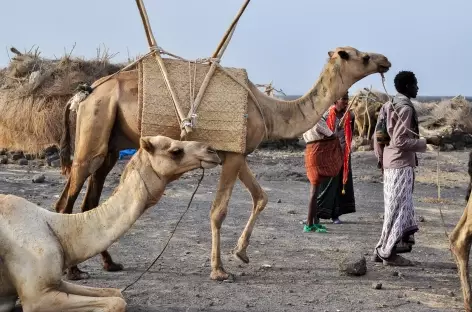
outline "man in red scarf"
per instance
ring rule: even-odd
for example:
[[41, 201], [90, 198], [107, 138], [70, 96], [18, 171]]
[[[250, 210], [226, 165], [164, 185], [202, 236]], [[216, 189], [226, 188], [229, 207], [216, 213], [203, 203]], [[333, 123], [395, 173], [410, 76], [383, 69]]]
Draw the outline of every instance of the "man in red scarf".
[[343, 97], [337, 100], [323, 116], [329, 129], [339, 138], [343, 155], [343, 165], [338, 175], [333, 177], [323, 179], [318, 188], [317, 201], [317, 217], [323, 219], [330, 219], [336, 224], [342, 223], [339, 218], [340, 215], [355, 212], [355, 200], [351, 164], [351, 149], [352, 135], [354, 127], [354, 116], [352, 112], [346, 112], [349, 98], [347, 92]]

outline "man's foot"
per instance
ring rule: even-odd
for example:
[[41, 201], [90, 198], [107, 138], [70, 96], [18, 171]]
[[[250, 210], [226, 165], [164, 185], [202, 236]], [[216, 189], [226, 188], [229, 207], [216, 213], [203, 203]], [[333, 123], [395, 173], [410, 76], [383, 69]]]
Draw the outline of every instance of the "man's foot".
[[332, 218], [333, 225], [334, 224], [342, 224], [342, 222], [337, 216], [336, 218]]
[[412, 248], [412, 245], [408, 243], [401, 241], [396, 245], [395, 250], [395, 252], [398, 253], [406, 253], [411, 252]]
[[383, 261], [377, 254], [375, 251], [374, 252], [371, 257], [371, 261], [373, 262], [382, 263]]
[[386, 266], [416, 266], [414, 265], [418, 264], [413, 261], [411, 261], [399, 255], [394, 255], [392, 256], [386, 260], [383, 260], [383, 264]]

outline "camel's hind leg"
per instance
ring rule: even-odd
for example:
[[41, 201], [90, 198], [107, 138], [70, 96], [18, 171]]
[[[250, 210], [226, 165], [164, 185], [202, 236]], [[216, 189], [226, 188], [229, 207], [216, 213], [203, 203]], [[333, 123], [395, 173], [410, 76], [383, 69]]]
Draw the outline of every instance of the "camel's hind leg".
[[239, 259], [248, 264], [249, 260], [246, 250], [249, 244], [249, 240], [253, 230], [256, 221], [259, 215], [265, 207], [268, 201], [268, 196], [257, 181], [254, 175], [250, 169], [246, 161], [242, 165], [239, 174], [239, 178], [246, 187], [250, 193], [253, 199], [253, 208], [249, 219], [246, 226], [239, 239], [238, 243], [233, 252]]
[[66, 312], [68, 311], [73, 312], [122, 312], [126, 311], [126, 304], [125, 300], [119, 297], [91, 297], [72, 294], [56, 290], [51, 290], [38, 297], [32, 297], [32, 301], [27, 299], [22, 300], [23, 312], [37, 311], [46, 312], [55, 312], [59, 311]]
[[472, 239], [472, 198], [470, 198], [466, 208], [461, 218], [451, 234], [450, 233], [451, 250], [455, 257], [459, 272], [465, 308], [467, 312], [472, 312], [472, 302], [468, 267], [470, 250]]
[[227, 214], [229, 200], [240, 169], [244, 161], [244, 157], [242, 154], [230, 153], [224, 153], [224, 159], [216, 196], [211, 208], [210, 216], [211, 220], [212, 241], [211, 264], [211, 279], [216, 280], [224, 280], [228, 278], [229, 274], [225, 272], [221, 261], [220, 238], [220, 228]]
[[16, 302], [17, 296], [12, 296], [10, 297], [0, 297], [0, 312], [10, 312], [14, 309]]
[[[94, 208], [98, 206], [104, 183], [107, 176], [112, 169], [115, 165], [119, 157], [119, 151], [110, 151], [107, 156], [101, 167], [95, 172], [90, 177], [85, 197], [82, 203], [81, 207], [81, 211], [84, 212]], [[103, 264], [103, 268], [107, 271], [114, 272], [123, 270], [123, 265], [118, 263], [114, 262], [110, 254], [106, 250], [101, 253]]]

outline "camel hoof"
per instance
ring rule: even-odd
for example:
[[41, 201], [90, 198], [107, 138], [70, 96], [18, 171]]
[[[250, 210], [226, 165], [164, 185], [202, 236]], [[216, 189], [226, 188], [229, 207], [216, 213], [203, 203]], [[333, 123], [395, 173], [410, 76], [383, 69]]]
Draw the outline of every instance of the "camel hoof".
[[67, 270], [66, 277], [69, 280], [80, 280], [89, 279], [90, 277], [90, 275], [88, 273], [81, 270], [76, 267], [75, 268], [71, 268]]
[[125, 268], [124, 267], [122, 264], [118, 264], [113, 262], [109, 263], [104, 263], [103, 267], [104, 269], [105, 270], [109, 272], [114, 272], [121, 271]]
[[214, 270], [212, 271], [210, 276], [211, 280], [219, 281], [223, 281], [229, 279], [230, 275], [231, 274], [226, 273], [224, 270], [220, 269], [218, 270]]
[[246, 264], [250, 263], [249, 262], [249, 257], [247, 255], [246, 251], [234, 249], [233, 251], [233, 255], [238, 259]]

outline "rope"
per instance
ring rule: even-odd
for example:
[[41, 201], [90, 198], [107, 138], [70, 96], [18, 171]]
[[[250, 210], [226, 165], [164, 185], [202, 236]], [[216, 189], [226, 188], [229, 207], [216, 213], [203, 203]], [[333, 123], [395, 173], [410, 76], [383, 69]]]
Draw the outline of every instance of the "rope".
[[[440, 152], [439, 147], [437, 151], [436, 163], [437, 175], [437, 179], [436, 184], [437, 182], [438, 198], [438, 208], [440, 215], [444, 233], [449, 243], [449, 235], [448, 235], [442, 210], [440, 203], [440, 171], [439, 160]], [[415, 135], [419, 137], [419, 134], [411, 130], [407, 127], [406, 126], [403, 121], [399, 116], [395, 109], [394, 105], [393, 104], [393, 97], [390, 96], [387, 91], [385, 85], [385, 78], [383, 74], [381, 74], [382, 80], [382, 84], [385, 91], [385, 92], [390, 99], [394, 111], [397, 115], [403, 126], [410, 132]]]
[[130, 288], [135, 284], [142, 278], [144, 274], [148, 272], [152, 267], [160, 258], [166, 249], [170, 242], [177, 228], [184, 216], [187, 212], [189, 209], [195, 195], [204, 177], [205, 171], [203, 167], [202, 169], [202, 174], [194, 191], [192, 194], [185, 211], [183, 212], [175, 226], [171, 234], [163, 248], [159, 254], [143, 273], [142, 272], [136, 280], [126, 286], [122, 291], [123, 292], [127, 291]]

